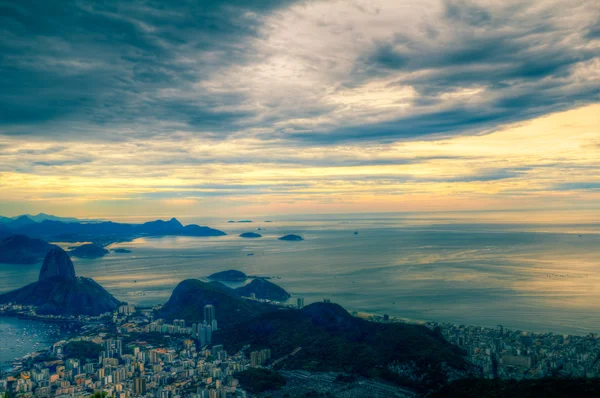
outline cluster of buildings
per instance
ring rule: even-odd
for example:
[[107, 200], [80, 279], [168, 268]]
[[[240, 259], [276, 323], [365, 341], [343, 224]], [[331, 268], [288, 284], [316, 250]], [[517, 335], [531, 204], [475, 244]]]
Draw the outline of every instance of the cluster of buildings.
[[10, 372], [0, 375], [0, 395], [5, 393], [16, 394], [22, 397], [62, 397], [67, 398], [88, 397], [98, 392], [117, 398], [141, 397], [166, 398], [190, 397], [195, 398], [222, 398], [247, 397], [247, 393], [241, 388], [234, 374], [254, 366], [261, 366], [270, 359], [270, 350], [262, 350], [246, 354], [247, 347], [232, 356], [222, 345], [211, 345], [211, 332], [217, 328], [214, 306], [204, 307], [204, 322], [187, 326], [183, 320], [176, 320], [169, 324], [162, 320], [154, 320], [150, 310], [140, 312], [130, 306], [116, 310], [113, 325], [90, 324], [83, 327], [80, 335], [73, 339], [58, 342], [49, 349], [30, 355]]
[[218, 329], [215, 317], [215, 307], [212, 305], [206, 305], [204, 308], [204, 319], [202, 323], [194, 323], [190, 326], [186, 326], [186, 321], [182, 319], [180, 320], [176, 319], [170, 324], [165, 323], [162, 319], [157, 320], [150, 323], [144, 329], [146, 333], [150, 333], [154, 332], [171, 335], [176, 334], [191, 335], [191, 337], [199, 341], [201, 347], [202, 346], [212, 343], [212, 333]]
[[252, 367], [256, 367], [265, 365], [271, 358], [271, 350], [269, 349], [265, 349], [258, 351], [254, 351], [250, 353], [250, 362]]
[[430, 328], [440, 327], [445, 338], [450, 342], [464, 349], [472, 363], [478, 367], [486, 378], [519, 379], [537, 378], [554, 376], [588, 377], [600, 377], [600, 341], [594, 333], [584, 336], [561, 335], [549, 333], [531, 333], [520, 331], [509, 330], [500, 325], [494, 328], [446, 324], [432, 322], [427, 324]]

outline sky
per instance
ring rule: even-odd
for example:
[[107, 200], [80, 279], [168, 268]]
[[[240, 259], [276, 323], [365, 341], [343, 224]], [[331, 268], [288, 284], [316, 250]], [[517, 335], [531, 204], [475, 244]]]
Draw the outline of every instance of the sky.
[[486, 0], [347, 0], [339, 1], [245, 0], [97, 1], [0, 0], [0, 215], [43, 212], [78, 217], [165, 216], [235, 216], [322, 213], [518, 210], [522, 211], [568, 209], [600, 213], [600, 2], [583, 0], [490, 1]]

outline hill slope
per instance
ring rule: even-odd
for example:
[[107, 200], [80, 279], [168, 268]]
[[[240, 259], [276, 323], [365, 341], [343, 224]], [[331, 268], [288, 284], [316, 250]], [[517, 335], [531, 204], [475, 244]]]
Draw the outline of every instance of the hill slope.
[[15, 264], [34, 264], [44, 257], [48, 251], [52, 249], [54, 246], [40, 239], [33, 239], [23, 235], [13, 235], [0, 240], [0, 263]]
[[52, 277], [41, 281], [35, 282], [24, 287], [0, 296], [0, 303], [18, 303], [24, 305], [32, 305], [37, 306], [37, 313], [41, 314], [62, 315], [85, 315], [94, 316], [113, 311], [121, 303], [109, 293], [100, 285], [90, 278], [81, 277], [74, 279], [59, 277]]
[[[339, 305], [328, 303], [314, 303], [301, 310], [284, 310], [264, 314], [248, 322], [233, 328], [226, 329], [216, 336], [217, 343], [226, 344], [228, 350], [234, 351], [247, 344], [251, 345], [251, 350], [261, 348], [271, 348], [274, 359], [285, 356], [298, 347], [302, 348], [297, 354], [286, 359], [282, 364], [285, 368], [315, 371], [339, 371], [359, 374], [370, 377], [382, 377], [400, 382], [406, 385], [428, 385], [432, 388], [440, 385], [446, 381], [448, 371], [465, 372], [470, 369], [458, 348], [448, 343], [438, 334], [422, 326], [398, 323], [388, 324], [369, 322], [352, 316]], [[405, 370], [403, 378], [390, 370], [393, 364], [404, 366]]]
[[257, 298], [278, 301], [284, 301], [292, 297], [289, 293], [279, 286], [264, 279], [255, 279], [250, 283], [244, 286], [234, 289], [235, 293], [241, 296], [250, 297], [253, 293]]
[[40, 271], [39, 280], [22, 288], [0, 295], [0, 303], [13, 303], [36, 306], [38, 314], [67, 315], [89, 315], [93, 316], [112, 311], [121, 303], [91, 278], [77, 277], [72, 263], [67, 253], [59, 247], [53, 247], [46, 256]]
[[194, 279], [189, 279], [181, 282], [177, 285], [168, 301], [159, 312], [158, 315], [168, 320], [179, 319], [184, 319], [189, 323], [203, 321], [203, 310], [205, 305], [210, 304], [215, 306], [215, 314], [220, 329], [248, 321], [260, 315], [277, 310], [273, 306], [243, 299], [237, 296], [233, 290], [218, 282], [207, 283]]

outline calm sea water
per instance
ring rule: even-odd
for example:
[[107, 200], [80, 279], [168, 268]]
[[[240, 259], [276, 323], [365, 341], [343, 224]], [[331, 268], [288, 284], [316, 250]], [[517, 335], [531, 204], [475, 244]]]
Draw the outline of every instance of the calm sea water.
[[[415, 320], [432, 320], [494, 327], [498, 324], [514, 329], [580, 334], [600, 331], [600, 229], [600, 221], [574, 218], [572, 223], [553, 223], [551, 216], [539, 218], [535, 223], [508, 222], [509, 215], [502, 213], [487, 214], [447, 215], [390, 214], [347, 216], [341, 215], [255, 219], [253, 223], [228, 223], [224, 220], [208, 220], [182, 219], [185, 223], [196, 222], [226, 231], [229, 236], [209, 238], [179, 237], [148, 238], [110, 246], [132, 249], [130, 254], [111, 254], [96, 260], [74, 259], [77, 274], [92, 277], [122, 301], [139, 304], [156, 304], [165, 302], [178, 282], [187, 278], [199, 278], [224, 269], [237, 269], [251, 275], [281, 276], [276, 282], [295, 296], [303, 296], [308, 303], [328, 298], [351, 310], [383, 314]], [[0, 265], [0, 291], [7, 291], [37, 280], [40, 265], [26, 266]], [[301, 234], [306, 240], [301, 242], [285, 242], [275, 239], [287, 233]], [[258, 239], [242, 239], [238, 234], [259, 229], [263, 237]], [[517, 214], [510, 214], [512, 220], [525, 219]]]
[[0, 370], [5, 370], [10, 369], [12, 361], [16, 358], [20, 358], [30, 353], [47, 348], [69, 335], [69, 331], [56, 325], [37, 321], [25, 320], [19, 319], [15, 317], [0, 316]]

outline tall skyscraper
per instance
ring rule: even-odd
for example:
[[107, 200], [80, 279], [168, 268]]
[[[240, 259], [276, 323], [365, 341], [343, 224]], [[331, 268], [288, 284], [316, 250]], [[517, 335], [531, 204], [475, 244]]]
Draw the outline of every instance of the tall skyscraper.
[[209, 304], [210, 305], [205, 305], [204, 310], [204, 320], [208, 323], [206, 324], [211, 325], [213, 320], [215, 320], [215, 308], [214, 306]]
[[297, 305], [298, 309], [302, 309], [304, 306], [304, 298], [302, 297], [298, 297], [297, 300]]
[[207, 342], [206, 337], [206, 331], [207, 327], [203, 325], [202, 325], [198, 327], [198, 340], [200, 341], [200, 345], [202, 346], [206, 345]]
[[207, 327], [206, 325], [206, 342], [207, 344], [211, 344], [212, 340], [212, 328], [209, 324]]
[[146, 379], [141, 377], [136, 377], [134, 380], [134, 394], [139, 396], [140, 395], [144, 395], [146, 392], [147, 387], [146, 386]]

